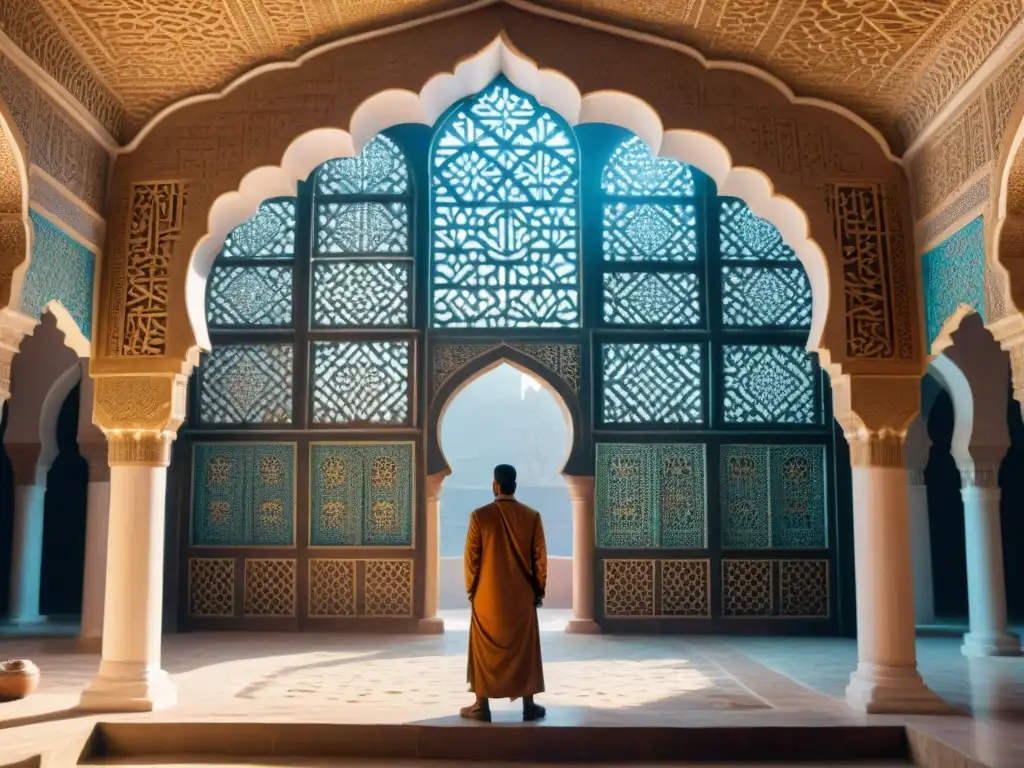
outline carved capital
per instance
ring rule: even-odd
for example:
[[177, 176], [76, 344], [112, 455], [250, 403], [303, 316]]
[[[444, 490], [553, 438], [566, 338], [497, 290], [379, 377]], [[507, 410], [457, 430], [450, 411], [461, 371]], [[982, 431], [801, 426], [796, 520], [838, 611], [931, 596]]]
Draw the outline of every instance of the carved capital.
[[451, 472], [447, 470], [445, 471], [432, 474], [426, 477], [426, 498], [428, 503], [438, 503], [440, 496], [442, 486], [444, 481]]
[[175, 437], [174, 432], [137, 431], [133, 432], [108, 432], [108, 462], [110, 467], [123, 466], [169, 467], [171, 458], [171, 445]]
[[11, 365], [14, 357], [17, 353], [25, 336], [31, 335], [37, 323], [35, 319], [9, 308], [0, 309], [0, 405], [10, 397], [10, 385]]
[[906, 467], [904, 442], [909, 426], [920, 409], [920, 378], [916, 376], [886, 376], [842, 375], [833, 378], [834, 412], [850, 446], [852, 465], [866, 467]]
[[562, 475], [567, 484], [570, 500], [572, 504], [585, 503], [594, 504], [594, 496], [595, 478], [591, 476]]
[[109, 446], [107, 442], [86, 442], [78, 444], [79, 453], [86, 461], [89, 468], [89, 482], [109, 482], [110, 476], [110, 469], [108, 461]]
[[969, 446], [967, 456], [954, 455], [960, 473], [962, 488], [999, 488], [999, 470], [1009, 446]]
[[19, 486], [36, 485], [46, 485], [46, 473], [48, 468], [40, 468], [39, 463], [41, 452], [41, 445], [37, 443], [13, 443], [4, 445], [4, 449], [12, 465], [15, 484]]
[[187, 377], [182, 374], [170, 373], [166, 374], [103, 376], [95, 378], [95, 397], [93, 421], [105, 433], [108, 443], [108, 462], [110, 467], [127, 465], [144, 466], [168, 466], [170, 462], [170, 448], [177, 430], [184, 421], [186, 410]]

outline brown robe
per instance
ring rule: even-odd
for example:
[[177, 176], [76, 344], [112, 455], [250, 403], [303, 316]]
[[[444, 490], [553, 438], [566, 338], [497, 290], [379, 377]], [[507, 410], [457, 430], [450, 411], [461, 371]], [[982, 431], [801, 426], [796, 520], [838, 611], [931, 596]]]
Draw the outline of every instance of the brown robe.
[[539, 630], [536, 607], [546, 588], [547, 570], [546, 543], [540, 514], [509, 496], [497, 496], [494, 502], [476, 510], [471, 515], [464, 559], [466, 585], [472, 606], [467, 672], [470, 691], [483, 698], [519, 698], [543, 692], [544, 687]]

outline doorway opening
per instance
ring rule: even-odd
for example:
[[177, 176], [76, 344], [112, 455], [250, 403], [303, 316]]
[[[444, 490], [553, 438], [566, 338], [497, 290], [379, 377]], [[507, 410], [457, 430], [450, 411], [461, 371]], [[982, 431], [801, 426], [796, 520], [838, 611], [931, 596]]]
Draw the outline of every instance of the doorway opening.
[[507, 363], [502, 363], [469, 382], [450, 401], [440, 422], [440, 442], [452, 474], [443, 481], [440, 498], [440, 573], [439, 606], [449, 627], [458, 628], [462, 620], [469, 620], [463, 568], [464, 547], [471, 511], [491, 501], [493, 469], [498, 464], [511, 464], [517, 468], [517, 499], [541, 512], [547, 542], [548, 558], [548, 582], [541, 627], [560, 621], [563, 627], [572, 609], [572, 512], [567, 486], [561, 474], [571, 448], [571, 427], [564, 403], [538, 379]]

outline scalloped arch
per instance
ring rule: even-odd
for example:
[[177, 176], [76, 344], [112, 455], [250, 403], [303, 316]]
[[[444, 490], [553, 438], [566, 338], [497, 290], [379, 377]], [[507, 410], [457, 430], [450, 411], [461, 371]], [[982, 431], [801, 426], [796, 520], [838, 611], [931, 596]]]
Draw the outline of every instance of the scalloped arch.
[[236, 191], [224, 193], [214, 201], [208, 213], [207, 230], [190, 256], [186, 281], [186, 308], [196, 345], [203, 350], [211, 348], [205, 310], [206, 278], [228, 232], [254, 214], [261, 202], [272, 197], [296, 194], [297, 183], [321, 163], [333, 158], [354, 156], [381, 130], [404, 123], [431, 124], [456, 101], [478, 92], [500, 74], [562, 116], [571, 125], [600, 122], [619, 126], [639, 136], [656, 155], [680, 160], [701, 169], [715, 181], [721, 193], [743, 199], [757, 215], [776, 225], [805, 268], [812, 288], [812, 319], [806, 347], [819, 352], [828, 311], [830, 288], [828, 264], [822, 249], [810, 236], [808, 217], [792, 199], [776, 194], [769, 178], [757, 168], [734, 166], [726, 146], [709, 134], [690, 130], [665, 131], [657, 113], [646, 101], [619, 91], [596, 91], [582, 96], [571, 79], [556, 70], [542, 69], [514, 49], [501, 35], [477, 53], [458, 64], [453, 72], [437, 74], [417, 93], [394, 89], [384, 90], [367, 99], [354, 111], [347, 131], [327, 126], [303, 133], [287, 147], [278, 166], [262, 166], [247, 173]]

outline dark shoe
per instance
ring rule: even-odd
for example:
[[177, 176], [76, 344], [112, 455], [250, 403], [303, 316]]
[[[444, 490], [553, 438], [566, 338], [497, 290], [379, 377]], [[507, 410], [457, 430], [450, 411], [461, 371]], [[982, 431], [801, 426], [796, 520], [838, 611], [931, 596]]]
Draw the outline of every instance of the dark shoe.
[[541, 705], [534, 703], [524, 704], [523, 713], [523, 722], [531, 722], [541, 720], [546, 717], [546, 709]]
[[480, 705], [478, 702], [474, 704], [460, 709], [460, 718], [482, 722], [491, 722], [491, 714], [489, 707]]

